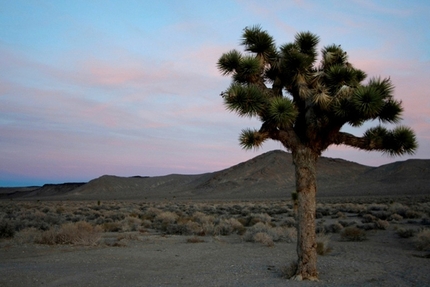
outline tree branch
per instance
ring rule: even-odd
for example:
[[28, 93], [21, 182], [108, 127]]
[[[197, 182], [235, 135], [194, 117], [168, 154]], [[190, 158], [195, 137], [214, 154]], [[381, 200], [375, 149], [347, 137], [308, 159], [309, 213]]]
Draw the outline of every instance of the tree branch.
[[269, 138], [276, 141], [280, 141], [284, 146], [287, 149], [291, 151], [300, 144], [300, 140], [293, 129], [294, 128], [285, 128], [281, 130], [273, 126], [266, 122], [264, 122], [259, 131], [260, 134], [266, 138]]
[[382, 141], [372, 140], [368, 138], [364, 137], [358, 137], [351, 134], [342, 132], [337, 132], [339, 133], [334, 134], [332, 140], [330, 141], [334, 144], [338, 145], [342, 144], [350, 146], [356, 148], [370, 151], [371, 150], [384, 150], [383, 143]]

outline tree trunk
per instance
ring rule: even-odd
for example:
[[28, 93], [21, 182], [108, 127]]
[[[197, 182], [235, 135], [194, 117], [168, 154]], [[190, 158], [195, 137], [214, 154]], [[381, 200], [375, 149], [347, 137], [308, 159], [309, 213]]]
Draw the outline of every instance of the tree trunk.
[[299, 280], [318, 280], [316, 242], [315, 218], [316, 210], [316, 163], [319, 155], [313, 153], [309, 148], [301, 147], [293, 151], [293, 158], [295, 166], [296, 178], [296, 190], [298, 194], [298, 222], [297, 226], [298, 238], [297, 243], [298, 267], [294, 279]]

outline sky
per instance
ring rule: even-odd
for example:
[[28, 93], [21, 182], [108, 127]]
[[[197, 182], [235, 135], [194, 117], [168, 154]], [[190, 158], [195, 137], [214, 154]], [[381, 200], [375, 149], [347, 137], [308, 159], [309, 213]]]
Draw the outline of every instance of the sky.
[[[428, 86], [430, 79], [430, 2], [414, 0], [369, 1], [365, 0], [333, 1], [303, 0], [279, 1], [222, 1], [68, 0], [51, 1], [37, 0], [0, 0], [0, 186], [23, 186], [53, 183], [89, 181], [105, 174], [121, 176], [154, 176], [172, 174], [199, 174], [221, 170], [275, 149], [284, 149], [278, 142], [267, 142], [260, 150], [243, 150], [239, 145], [238, 137], [243, 128], [260, 128], [258, 119], [242, 118], [226, 110], [220, 95], [231, 84], [231, 79], [221, 75], [215, 66], [222, 54], [233, 49], [243, 50], [239, 44], [243, 29], [248, 26], [259, 25], [273, 36], [278, 46], [292, 41], [297, 32], [309, 31], [321, 37], [319, 48], [338, 43], [348, 53], [350, 62], [367, 73], [369, 77], [390, 77], [395, 87], [394, 97], [403, 101], [404, 111], [402, 124], [411, 127], [415, 132], [420, 146], [415, 154], [393, 158], [378, 152], [359, 151], [345, 146], [332, 146], [322, 155], [374, 166], [415, 158], [430, 159], [430, 106]], [[366, 128], [379, 124], [375, 121], [360, 128], [344, 127], [344, 131], [361, 136]]]

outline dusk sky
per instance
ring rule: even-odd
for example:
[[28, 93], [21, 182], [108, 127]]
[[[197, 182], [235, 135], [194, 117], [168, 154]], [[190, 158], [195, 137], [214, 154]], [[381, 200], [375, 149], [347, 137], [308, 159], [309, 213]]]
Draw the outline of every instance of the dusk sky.
[[[0, 186], [21, 186], [54, 183], [87, 181], [105, 174], [120, 176], [182, 174], [197, 174], [224, 169], [274, 149], [283, 149], [278, 142], [267, 142], [262, 149], [245, 151], [239, 145], [238, 137], [243, 128], [259, 128], [259, 120], [240, 117], [226, 110], [219, 94], [229, 86], [231, 79], [220, 74], [215, 64], [223, 53], [233, 49], [242, 49], [239, 44], [242, 32], [246, 26], [259, 25], [274, 37], [278, 46], [293, 41], [296, 32], [309, 31], [320, 36], [320, 47], [335, 43], [348, 52], [350, 62], [367, 73], [369, 77], [390, 77], [395, 87], [395, 99], [401, 99], [405, 110], [401, 124], [409, 126], [416, 132], [420, 146], [415, 155], [391, 158], [381, 153], [360, 151], [343, 146], [332, 146], [323, 156], [340, 158], [372, 166], [415, 158], [430, 158], [430, 5], [430, 1], [405, 1], [401, 0], [379, 1], [320, 1], [316, 0], [274, 1], [128, 1], [76, 0], [62, 1], [0, 0]], [[379, 124], [375, 121], [360, 128], [343, 127], [345, 131], [361, 136], [366, 128]]]

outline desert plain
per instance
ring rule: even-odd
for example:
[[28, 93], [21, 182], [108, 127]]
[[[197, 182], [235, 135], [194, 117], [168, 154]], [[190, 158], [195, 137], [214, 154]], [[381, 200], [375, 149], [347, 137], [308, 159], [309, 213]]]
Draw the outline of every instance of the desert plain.
[[127, 178], [112, 176], [103, 176], [86, 183], [71, 183], [38, 187], [0, 188], [0, 286], [430, 286], [430, 160], [411, 160], [378, 167], [368, 167], [337, 159], [321, 158], [318, 165], [317, 225], [319, 282], [299, 282], [288, 279], [296, 259], [296, 237], [295, 204], [290, 195], [294, 190], [294, 174], [289, 153], [274, 151], [222, 171], [198, 175], [172, 175], [157, 177], [134, 176]]

